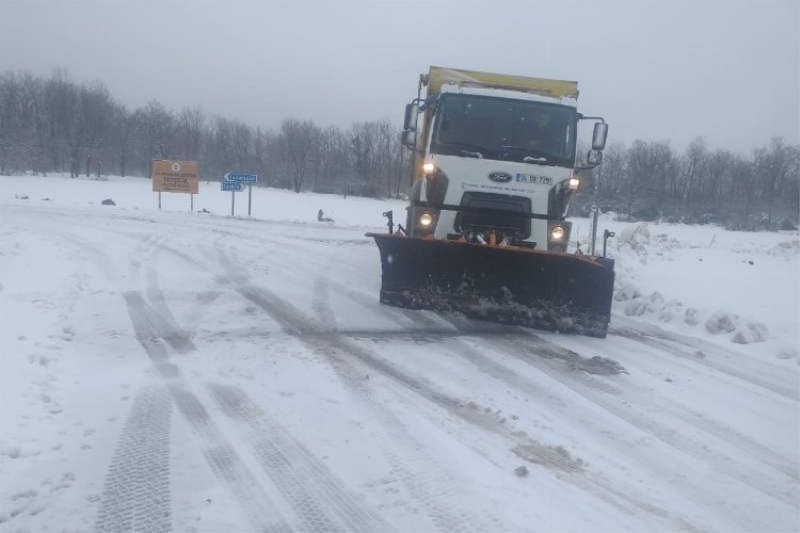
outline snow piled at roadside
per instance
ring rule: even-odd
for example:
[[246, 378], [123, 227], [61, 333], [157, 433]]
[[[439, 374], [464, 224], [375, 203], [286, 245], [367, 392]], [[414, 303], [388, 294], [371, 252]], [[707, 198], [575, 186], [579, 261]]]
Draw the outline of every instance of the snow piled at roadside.
[[767, 343], [757, 350], [783, 359], [797, 358], [800, 323], [800, 242], [797, 232], [762, 233], [734, 232], [711, 226], [696, 227], [675, 225], [618, 222], [609, 216], [601, 219], [599, 226], [615, 230], [616, 238], [609, 240], [609, 256], [616, 258], [616, 276], [613, 312], [657, 324], [665, 328], [696, 335], [701, 332], [716, 341], [722, 340], [742, 345]]

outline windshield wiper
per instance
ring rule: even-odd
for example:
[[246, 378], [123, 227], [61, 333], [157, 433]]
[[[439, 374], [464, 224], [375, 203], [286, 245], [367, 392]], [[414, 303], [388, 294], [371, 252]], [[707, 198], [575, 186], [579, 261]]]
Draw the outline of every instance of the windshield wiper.
[[546, 163], [550, 162], [552, 157], [550, 154], [534, 149], [521, 147], [510, 145], [503, 145], [501, 149], [520, 154], [528, 154], [523, 157], [523, 162], [534, 163]]
[[491, 148], [473, 144], [454, 141], [449, 141], [444, 144], [446, 144], [461, 149], [460, 152], [463, 155], [480, 159], [484, 159], [484, 155], [488, 150], [491, 156]]

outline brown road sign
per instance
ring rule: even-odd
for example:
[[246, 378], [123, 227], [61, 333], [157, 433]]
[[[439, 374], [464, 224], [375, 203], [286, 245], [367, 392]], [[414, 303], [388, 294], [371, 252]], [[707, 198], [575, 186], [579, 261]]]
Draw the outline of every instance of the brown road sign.
[[153, 168], [152, 175], [153, 191], [158, 192], [168, 192], [198, 194], [199, 163], [192, 161], [183, 161], [155, 160], [152, 162]]

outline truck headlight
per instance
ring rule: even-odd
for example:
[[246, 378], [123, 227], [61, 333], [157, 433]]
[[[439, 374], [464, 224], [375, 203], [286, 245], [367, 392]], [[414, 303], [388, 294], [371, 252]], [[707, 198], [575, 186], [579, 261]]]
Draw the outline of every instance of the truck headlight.
[[435, 165], [431, 162], [427, 162], [423, 164], [423, 173], [427, 175], [428, 175], [433, 173], [435, 169]]
[[551, 230], [551, 239], [555, 241], [559, 241], [562, 240], [565, 234], [565, 229], [561, 226], [554, 226]]
[[581, 181], [577, 178], [571, 178], [569, 181], [569, 189], [573, 191], [575, 191], [579, 188], [580, 182]]
[[433, 234], [436, 228], [437, 224], [438, 211], [426, 209], [417, 209], [414, 215], [414, 222], [412, 232], [412, 236], [427, 237]]

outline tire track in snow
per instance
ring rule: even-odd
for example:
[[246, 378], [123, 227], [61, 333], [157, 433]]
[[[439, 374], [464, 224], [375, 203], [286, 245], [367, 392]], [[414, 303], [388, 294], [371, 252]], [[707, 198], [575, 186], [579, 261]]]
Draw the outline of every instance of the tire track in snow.
[[[353, 517], [370, 516], [369, 511], [351, 512], [345, 528], [335, 527], [335, 521], [326, 516], [326, 511], [307, 496], [309, 491], [319, 499], [321, 492], [313, 488], [315, 483], [322, 484], [332, 491], [332, 496], [341, 502], [344, 497], [340, 488], [334, 489], [332, 484], [324, 480], [299, 477], [288, 466], [298, 464], [298, 454], [293, 454], [294, 461], [283, 460], [281, 449], [291, 449], [284, 440], [279, 447], [267, 439], [274, 429], [255, 437], [255, 453], [263, 468], [273, 477], [278, 489], [288, 500], [308, 529], [312, 531], [345, 530], [367, 531], [376, 530], [374, 520], [372, 526], [365, 527], [366, 519], [362, 518], [362, 525], [353, 529]], [[459, 499], [452, 492], [457, 483], [448, 476], [442, 477], [441, 473], [430, 473], [435, 461], [419, 451], [412, 455], [390, 454], [388, 460], [396, 475], [403, 479], [438, 529], [444, 531], [491, 531], [499, 529], [499, 523], [494, 522], [475, 528], [473, 524], [480, 524], [483, 519], [460, 510], [447, 510], [438, 501], [448, 497], [451, 501]], [[213, 397], [223, 408], [223, 412], [231, 418], [243, 418], [252, 422], [252, 414], [248, 414], [239, 407], [243, 398], [220, 392], [225, 389], [217, 388]], [[421, 450], [421, 446], [404, 432], [397, 432], [400, 422], [392, 416], [385, 426], [392, 429], [379, 433], [383, 444], [382, 449], [387, 450], [399, 440], [410, 441], [409, 449]], [[215, 278], [222, 285], [230, 285], [231, 281], [242, 283], [248, 279], [241, 269], [234, 268], [227, 257], [222, 255], [228, 267], [225, 277], [219, 276]], [[289, 331], [290, 335], [304, 337], [320, 330], [317, 326], [308, 327], [299, 320]], [[418, 471], [427, 473], [428, 480], [409, 472], [408, 464], [423, 463]], [[315, 298], [316, 308], [323, 315], [327, 306], [327, 301], [324, 294]], [[326, 284], [323, 279], [316, 285], [324, 291]], [[383, 405], [373, 400], [373, 406], [383, 409]], [[339, 517], [345, 516], [340, 510], [333, 509]], [[329, 340], [317, 337], [319, 342], [327, 344]], [[306, 465], [310, 456], [306, 455]], [[329, 494], [322, 501], [330, 498]]]
[[[620, 396], [625, 392], [630, 392], [632, 384], [628, 384], [625, 391], [605, 380], [591, 376], [583, 375], [581, 371], [598, 374], [591, 369], [597, 365], [574, 365], [575, 358], [587, 359], [573, 351], [549, 341], [529, 330], [522, 329], [523, 335], [507, 336], [502, 342], [523, 348], [523, 357], [517, 348], [507, 352], [553, 377], [556, 373], [571, 383], [579, 384], [597, 393], [606, 393], [606, 396]], [[718, 422], [706, 418], [700, 413], [689, 408], [675, 404], [656, 405], [649, 400], [649, 393], [633, 385], [633, 391], [639, 394], [638, 404], [652, 405], [651, 411], [669, 411], [674, 417], [690, 423], [700, 431], [713, 435], [723, 442], [731, 443], [779, 472], [796, 480], [800, 477], [797, 470], [797, 465], [782, 459], [773, 451], [762, 444], [739, 432]], [[451, 322], [466, 334], [471, 330], [470, 320], [466, 318], [462, 321]], [[697, 357], [684, 353], [685, 358], [698, 362]], [[676, 436], [673, 431], [665, 428], [661, 433]], [[650, 419], [644, 426], [656, 424], [655, 420]]]
[[[349, 359], [339, 356], [336, 351], [347, 356], [353, 356], [373, 370], [377, 371], [436, 404], [470, 424], [504, 437], [515, 444], [512, 450], [516, 455], [535, 464], [561, 472], [559, 478], [591, 494], [620, 510], [634, 516], [643, 511], [655, 517], [666, 521], [674, 527], [687, 531], [700, 531], [697, 527], [657, 506], [631, 496], [609, 485], [607, 481], [594, 474], [586, 474], [581, 461], [575, 459], [562, 447], [546, 446], [525, 435], [514, 433], [496, 419], [475, 408], [470, 408], [461, 401], [429, 388], [376, 356], [369, 350], [332, 335], [318, 335], [323, 329], [288, 303], [263, 288], [241, 284], [238, 289], [248, 299], [263, 309], [289, 333], [295, 335], [316, 352], [332, 360], [333, 367], [353, 392], [360, 392], [365, 405], [371, 407], [376, 418], [381, 419], [391, 439], [380, 447], [393, 468], [398, 463], [409, 464], [400, 460], [391, 450], [399, 442], [404, 443], [403, 449], [422, 448], [412, 439], [396, 431], [401, 428], [396, 418], [381, 405], [371, 405], [375, 400], [369, 396], [370, 391], [356, 381], [361, 372], [348, 371]], [[413, 470], [404, 469], [400, 475], [416, 499], [425, 507], [425, 499], [420, 499], [416, 491], [429, 493], [426, 480], [418, 478]], [[454, 530], [452, 523], [426, 509], [439, 529]], [[441, 497], [440, 490], [446, 491], [445, 496], [452, 493], [453, 483], [435, 491]], [[424, 464], [429, 465], [433, 458], [427, 458]], [[221, 255], [221, 261], [225, 267], [226, 259]], [[229, 262], [226, 268], [234, 268]]]
[[[199, 399], [182, 380], [179, 368], [170, 362], [170, 353], [165, 341], [176, 353], [187, 354], [196, 348], [186, 332], [179, 328], [158, 285], [158, 274], [152, 263], [160, 252], [168, 252], [204, 270], [210, 270], [195, 259], [165, 245], [164, 235], [154, 234], [143, 238], [131, 236], [140, 243], [133, 251], [129, 269], [130, 280], [140, 279], [143, 265], [148, 264], [145, 288], [149, 303], [139, 290], [122, 293], [137, 339], [168, 386], [161, 392], [166, 398], [166, 409], [144, 410], [137, 407], [134, 411], [132, 427], [145, 437], [135, 440], [129, 439], [129, 431], [124, 431], [120, 439], [120, 451], [109, 469], [106, 493], [97, 520], [97, 531], [167, 531], [171, 529], [169, 503], [169, 424], [162, 435], [159, 417], [171, 412], [170, 398], [182, 416], [200, 439], [201, 452], [215, 475], [226, 483], [242, 506], [251, 523], [260, 531], [291, 532], [291, 527], [280, 516], [269, 495], [248, 469], [236, 452], [225, 440]], [[356, 527], [368, 512], [354, 508], [353, 500], [344, 504], [344, 527], [334, 527], [334, 522], [328, 519], [316, 503], [321, 497], [343, 502], [342, 492], [326, 494], [318, 490], [312, 497], [303, 493], [305, 486], [294, 486], [288, 495], [301, 504], [296, 511], [312, 531], [358, 531], [389, 530], [378, 517], [368, 526]], [[77, 239], [69, 239], [90, 254], [112, 281], [118, 282], [118, 277], [106, 255], [96, 247]], [[127, 475], [131, 456], [140, 457], [144, 455], [167, 461], [159, 466], [165, 477], [141, 475], [141, 471], [150, 467], [145, 461], [137, 466]], [[263, 439], [254, 446], [255, 455], [263, 460], [276, 450]], [[167, 499], [153, 493], [150, 482], [157, 482], [157, 488], [167, 494]], [[150, 432], [163, 437], [155, 442], [161, 446], [156, 455]], [[161, 523], [155, 521], [160, 515], [167, 518]], [[275, 476], [276, 472], [267, 471], [268, 475]]]
[[[555, 411], [559, 419], [568, 420], [575, 418], [574, 405], [567, 404], [563, 397], [546, 388], [536, 386], [523, 376], [484, 355], [494, 347], [488, 345], [483, 349], [474, 349], [459, 338], [448, 341], [459, 346], [452, 351], [473, 364], [483, 372], [531, 398], [546, 404]], [[693, 459], [702, 459], [711, 452], [701, 442], [696, 442], [665, 426], [661, 426], [653, 418], [625, 412], [624, 408], [616, 406], [613, 400], [609, 402], [598, 400], [595, 394], [609, 394], [598, 388], [587, 387], [592, 393], [587, 393], [579, 386], [571, 385], [564, 378], [556, 380], [603, 408], [613, 415], [648, 435], [652, 435], [666, 444], [686, 454]], [[657, 479], [671, 479], [670, 486], [676, 488], [678, 493], [687, 497], [690, 502], [710, 508], [717, 504], [718, 495], [710, 495], [702, 485], [697, 485], [691, 476], [681, 475], [682, 479], [675, 477], [676, 471], [658, 462], [651, 462], [646, 458], [632, 456], [630, 461], [639, 465]], [[635, 498], [629, 492], [616, 489], [598, 477], [595, 482], [604, 490], [628, 500], [634, 500], [641, 508], [663, 518], [676, 518], [657, 507]], [[607, 429], [601, 422], [579, 417], [575, 422], [583, 430], [600, 435]], [[728, 526], [732, 528], [749, 520], [753, 530], [766, 530], [765, 524], [753, 523], [747, 510], [743, 521], [730, 520]], [[726, 466], [730, 469], [730, 463], [718, 461], [717, 467]], [[634, 491], [641, 491], [640, 487], [633, 485]], [[791, 500], [790, 496], [783, 499], [786, 504]], [[720, 473], [729, 475], [728, 468]], [[768, 495], [775, 497], [775, 490]], [[544, 375], [552, 375], [545, 369]], [[501, 352], [509, 353], [511, 349]], [[536, 365], [537, 371], [542, 369]]]
[[[530, 333], [527, 337], [498, 338], [499, 342], [509, 347], [505, 352], [530, 365], [592, 402], [600, 406], [613, 415], [693, 458], [705, 461], [717, 472], [745, 484], [758, 491], [785, 504], [797, 507], [798, 495], [797, 487], [787, 493], [778, 483], [775, 474], [797, 480], [796, 466], [782, 460], [762, 445], [730, 429], [705, 419], [698, 413], [676, 405], [658, 405], [652, 402], [648, 393], [635, 387], [627, 391], [629, 401], [631, 392], [637, 394], [634, 404], [650, 412], [668, 411], [671, 416], [692, 425], [698, 431], [712, 436], [719, 440], [719, 445], [731, 445], [745, 451], [754, 450], [760, 452], [750, 456], [772, 469], [772, 477], [764, 471], [730, 457], [716, 454], [702, 441], [696, 440], [659, 422], [656, 418], [636, 412], [620, 403], [621, 390], [594, 376], [581, 375], [563, 364], [564, 359], [577, 354]], [[699, 495], [703, 490], [693, 488]], [[560, 353], [564, 357], [554, 357]]]
[[[720, 423], [706, 418], [696, 411], [678, 406], [669, 406], [684, 419], [696, 421], [695, 426], [716, 436], [722, 441], [730, 443], [783, 474], [795, 480], [800, 482], [800, 468], [796, 462], [792, 462], [754, 439]], [[728, 372], [724, 364], [708, 365], [708, 357], [699, 356], [695, 353], [690, 353], [692, 339], [684, 338], [681, 342], [680, 337], [676, 335], [673, 341], [671, 333], [663, 331], [654, 338], [647, 334], [638, 332], [630, 332], [619, 336], [678, 356], [682, 359], [736, 378], [740, 377]], [[772, 385], [765, 384], [759, 385], [750, 380], [743, 380], [749, 384], [767, 388], [769, 392], [776, 393], [783, 398], [788, 399], [792, 394], [782, 394], [774, 389]], [[709, 345], [705, 347], [710, 353], [723, 351]], [[698, 338], [697, 348], [704, 346]], [[678, 342], [678, 346], [671, 343]]]
[[278, 507], [252, 474], [236, 452], [227, 442], [222, 433], [216, 426], [203, 405], [187, 384], [182, 381], [178, 367], [169, 362], [169, 349], [162, 341], [163, 335], [171, 336], [175, 330], [161, 316], [150, 307], [138, 293], [126, 293], [130, 316], [140, 343], [167, 384], [167, 389], [178, 410], [198, 437], [201, 451], [213, 473], [226, 484], [242, 507], [252, 525], [260, 531], [282, 532], [292, 530], [278, 512]]
[[[149, 387], [138, 394], [127, 417], [106, 475], [104, 487], [95, 521], [95, 531], [152, 531], [159, 532], [172, 530], [169, 482], [169, 457], [172, 408], [168, 393], [162, 388]], [[52, 238], [58, 237], [58, 242], [67, 242], [93, 263], [111, 284], [119, 283], [119, 276], [113, 263], [101, 248], [84, 238], [80, 238], [62, 229], [49, 227], [41, 233]], [[163, 373], [168, 371], [168, 365], [163, 358], [155, 358]], [[143, 337], [139, 342], [149, 342]]]
[[[489, 323], [467, 318], [457, 313], [443, 313], [442, 319], [457, 329], [459, 335], [443, 335], [443, 341], [458, 347], [452, 352], [471, 363], [483, 373], [500, 381], [531, 398], [544, 398], [548, 405], [552, 405], [558, 408], [568, 408], [563, 399], [549, 391], [538, 387], [523, 377], [486, 356], [486, 351], [478, 351], [466, 342], [466, 337], [480, 340], [487, 335], [492, 337], [492, 343], [505, 342], [510, 345], [514, 343], [508, 339], [529, 338], [533, 333], [523, 327]], [[583, 471], [581, 476], [558, 476], [563, 480], [583, 489], [616, 508], [633, 515], [642, 511], [665, 520], [684, 531], [700, 531], [695, 526], [659, 507], [637, 498], [610, 485], [608, 481], [589, 471]], [[584, 372], [604, 374], [617, 373], [621, 369], [611, 362], [593, 363], [573, 352], [564, 354], [558, 358], [568, 364], [573, 372]], [[542, 464], [540, 451], [525, 445], [519, 445], [513, 450], [517, 455], [535, 464]], [[602, 391], [608, 391], [604, 385], [593, 381], [594, 387]], [[503, 353], [513, 354], [517, 350], [511, 349]], [[421, 320], [422, 325], [427, 324], [429, 320]], [[527, 437], [526, 432], [521, 432], [521, 436]], [[556, 451], [563, 451], [556, 446]]]
[[122, 294], [128, 306], [129, 314], [133, 323], [138, 340], [146, 342], [161, 339], [167, 342], [175, 352], [183, 355], [193, 352], [196, 348], [187, 333], [166, 319], [147, 303], [141, 293], [137, 291], [130, 291]]
[[[668, 332], [654, 327], [639, 331], [629, 326], [617, 326], [608, 331], [610, 335], [621, 337], [650, 346], [683, 359], [708, 367], [794, 401], [800, 400], [800, 390], [796, 385], [796, 379], [779, 369], [772, 370], [764, 365], [758, 366], [749, 363], [748, 359], [738, 358], [735, 363], [737, 366], [729, 365], [721, 361], [716, 357], [697, 357], [698, 350], [719, 355], [723, 350], [703, 341]], [[744, 370], [741, 365], [747, 365]]]
[[[239, 390], [218, 385], [210, 388], [213, 397], [227, 417], [250, 426], [251, 431], [258, 429], [262, 431], [250, 435], [249, 442], [256, 458], [278, 491], [291, 505], [302, 524], [301, 529], [311, 531], [362, 531], [389, 530], [388, 525], [367, 510], [360, 507], [357, 501], [346, 494], [342, 486], [334, 483], [330, 474], [321, 463], [299, 447], [286, 434], [276, 445], [275, 427], [259, 427], [258, 420], [252, 417], [255, 407]], [[208, 433], [211, 420], [206, 410], [195, 395], [182, 386], [172, 383], [169, 388], [178, 407], [196, 431]], [[151, 307], [139, 296], [136, 305], [147, 320], [145, 324], [152, 327], [161, 338], [174, 338], [178, 329]], [[232, 449], [219, 445], [208, 457], [210, 464], [223, 476], [237, 468], [237, 459]], [[159, 242], [159, 250], [175, 253], [173, 249]], [[220, 440], [218, 436], [212, 435], [210, 440]], [[200, 263], [190, 261], [197, 266], [205, 269]], [[339, 522], [329, 514], [338, 516]], [[172, 346], [177, 350], [181, 346]]]
[[158, 271], [153, 267], [148, 265], [147, 274], [148, 283], [146, 291], [148, 300], [152, 306], [176, 331], [180, 333], [179, 337], [183, 339], [182, 344], [178, 349], [187, 351], [178, 351], [183, 354], [194, 350], [193, 341], [198, 325], [216, 299], [220, 297], [222, 293], [216, 290], [199, 291], [196, 295], [197, 305], [192, 306], [184, 321], [187, 326], [182, 326], [172, 313], [158, 279]]
[[[458, 345], [457, 354], [469, 361], [484, 373], [507, 384], [530, 397], [545, 395], [549, 403], [564, 405], [562, 400], [548, 391], [540, 390], [527, 380], [472, 348], [463, 340], [467, 337], [478, 338], [484, 336], [494, 336], [511, 347], [510, 354], [516, 352], [510, 339], [518, 339], [524, 343], [533, 337], [546, 343], [527, 328], [472, 320], [457, 313], [444, 313], [436, 316], [453, 327], [453, 331], [435, 326], [435, 322], [423, 314], [415, 311], [396, 309], [397, 313], [402, 315], [423, 329], [433, 328], [431, 332], [441, 340]], [[622, 510], [638, 509], [667, 520], [685, 530], [697, 530], [694, 526], [657, 506], [635, 498], [609, 485], [607, 481], [591, 473], [585, 473], [586, 480], [570, 481]], [[569, 350], [553, 345], [539, 355], [560, 362], [576, 380], [587, 374], [600, 375], [612, 375], [628, 372], [614, 360], [599, 357], [587, 358]], [[537, 464], [542, 464], [541, 448], [522, 445], [513, 449], [517, 455]], [[584, 380], [591, 390], [608, 394], [620, 394], [616, 388], [587, 375]], [[374, 332], [378, 338], [395, 337], [399, 334]], [[619, 501], [626, 502], [628, 506], [620, 506]], [[339, 331], [340, 335], [347, 332]]]
[[356, 397], [357, 401], [366, 407], [372, 418], [380, 424], [380, 430], [371, 433], [378, 442], [377, 447], [392, 468], [392, 476], [399, 478], [414, 500], [438, 531], [494, 531], [504, 529], [491, 517], [482, 517], [460, 507], [458, 494], [453, 489], [461, 484], [450, 473], [439, 468], [436, 461], [419, 441], [406, 430], [404, 426], [385, 404], [376, 398], [369, 386], [363, 383], [363, 371], [356, 369], [348, 357], [352, 355], [349, 351], [341, 352], [335, 338], [308, 336], [307, 318], [301, 317], [295, 321], [285, 321], [286, 314], [292, 312], [289, 308], [269, 303], [270, 299], [251, 287], [242, 287], [243, 295], [263, 309], [284, 328], [330, 362], [332, 368], [350, 393]]
[[[251, 522], [261, 531], [290, 531], [291, 527], [273, 512], [262, 512], [274, 506], [233, 449], [225, 443], [220, 431], [215, 428], [208, 413], [196, 395], [182, 382], [179, 368], [170, 362], [170, 354], [165, 342], [177, 353], [186, 354], [196, 349], [187, 333], [178, 327], [158, 283], [158, 271], [152, 264], [159, 252], [168, 252], [205, 270], [204, 266], [192, 258], [165, 245], [163, 236], [150, 235], [143, 239], [133, 235], [139, 244], [133, 251], [129, 271], [130, 280], [138, 279], [147, 264], [145, 291], [147, 298], [140, 291], [128, 291], [123, 294], [137, 339], [168, 386], [162, 391], [167, 403], [154, 410], [135, 409], [132, 428], [145, 437], [134, 440], [128, 439], [130, 430], [124, 431], [120, 439], [120, 451], [109, 469], [106, 494], [97, 521], [97, 531], [167, 531], [171, 529], [169, 499], [153, 493], [148, 482], [164, 479], [158, 488], [169, 495], [169, 425], [160, 433], [159, 417], [172, 412], [171, 400], [192, 429], [201, 439], [201, 451], [214, 474], [226, 483], [243, 506]], [[358, 526], [367, 512], [355, 508], [352, 500], [340, 514], [344, 519], [342, 528], [329, 520], [317, 502], [326, 498], [341, 501], [343, 497], [340, 489], [326, 494], [321, 489], [310, 495], [304, 493], [307, 485], [282, 486], [282, 494], [291, 498], [302, 521], [313, 531], [365, 531], [390, 529], [379, 519]], [[141, 474], [149, 465], [145, 462], [135, 465], [131, 475], [126, 475], [130, 465], [130, 457], [152, 456], [156, 459], [166, 456], [165, 463], [160, 466], [161, 476]], [[263, 439], [253, 445], [256, 455], [265, 465], [276, 448]], [[92, 259], [105, 265], [111, 264], [99, 249], [90, 248]], [[156, 456], [150, 433], [160, 435], [161, 456]], [[266, 471], [270, 477], [280, 473], [280, 463], [272, 462], [275, 471]], [[158, 523], [154, 519], [166, 515], [166, 522]], [[117, 279], [111, 267], [103, 269]], [[87, 249], [86, 243], [74, 240], [83, 249]]]
[[324, 464], [274, 422], [268, 419], [267, 414], [247, 397], [243, 391], [237, 387], [208, 383], [207, 389], [226, 415], [250, 428], [247, 441], [254, 445], [258, 461], [267, 474], [274, 480], [281, 493], [285, 495], [305, 526], [304, 530], [317, 532], [336, 531], [349, 531], [364, 532], [392, 530], [388, 524], [373, 511], [365, 506], [358, 496], [351, 494], [344, 484], [337, 480]]
[[317, 319], [323, 324], [325, 328], [332, 331], [336, 331], [338, 327], [337, 321], [333, 312], [331, 312], [329, 301], [329, 281], [326, 275], [320, 275], [315, 278], [313, 296], [314, 300], [312, 306]]
[[172, 531], [169, 481], [170, 471], [169, 455], [172, 407], [168, 392], [162, 388], [150, 388], [138, 393], [122, 431], [108, 471], [94, 529], [97, 533], [111, 531], [143, 531], [161, 533]]
[[[240, 275], [236, 289], [247, 299], [262, 309], [289, 334], [295, 337], [330, 362], [331, 367], [349, 391], [368, 409], [372, 417], [380, 424], [381, 429], [372, 433], [383, 455], [392, 468], [392, 475], [400, 479], [414, 500], [438, 531], [496, 531], [505, 529], [495, 517], [478, 515], [460, 506], [460, 496], [456, 490], [461, 484], [448, 472], [438, 467], [437, 462], [413, 436], [407, 431], [399, 420], [383, 402], [376, 398], [370, 387], [363, 381], [363, 372], [355, 367], [349, 356], [354, 354], [348, 349], [342, 350], [336, 337], [314, 335], [325, 328], [312, 319], [299, 313], [289, 304], [260, 288], [242, 283], [247, 279]], [[225, 270], [232, 276], [239, 271], [220, 248], [218, 248], [220, 262]]]
[[[380, 445], [392, 467], [415, 464], [415, 459], [425, 455], [424, 448], [405, 432], [396, 417], [372, 396], [367, 386], [358, 384], [358, 376], [364, 374], [351, 366], [353, 358], [435, 404], [469, 424], [503, 437], [513, 445], [512, 452], [527, 461], [558, 472], [561, 480], [591, 494], [612, 506], [632, 516], [644, 512], [656, 518], [667, 521], [672, 527], [687, 531], [700, 531], [697, 527], [654, 504], [638, 499], [611, 486], [601, 477], [586, 471], [581, 460], [573, 458], [565, 448], [545, 445], [526, 435], [513, 432], [494, 417], [451, 396], [435, 391], [379, 358], [369, 350], [340, 338], [314, 336], [314, 320], [302, 314], [289, 304], [263, 288], [243, 284], [239, 289], [245, 297], [263, 309], [287, 331], [292, 333], [317, 353], [331, 360], [333, 367], [351, 391], [358, 394], [363, 402], [386, 429], [384, 437], [391, 437]], [[420, 504], [425, 508], [438, 528], [447, 530], [480, 531], [502, 529], [496, 518], [490, 517], [495, 525], [487, 527], [487, 523], [477, 527], [473, 518], [464, 521], [461, 512], [455, 511], [451, 516], [445, 517], [428, 508], [425, 503], [428, 498], [457, 500], [452, 483], [430, 487], [427, 479], [416, 474], [420, 469], [430, 469], [435, 460], [428, 455], [417, 469], [404, 468], [399, 474]], [[409, 462], [391, 450], [401, 443], [404, 450], [418, 449]], [[453, 520], [457, 520], [461, 527], [454, 527]], [[448, 474], [440, 472], [435, 478], [439, 481], [440, 476]]]
[[[210, 307], [223, 293], [217, 290], [208, 290], [197, 293], [197, 305], [192, 306], [184, 321], [188, 326], [180, 326], [178, 321], [174, 316], [166, 300], [166, 296], [160, 286], [157, 264], [160, 254], [167, 253], [182, 260], [188, 264], [196, 267], [205, 272], [209, 271], [208, 267], [190, 256], [172, 247], [167, 245], [168, 238], [158, 240], [155, 249], [151, 248], [146, 273], [146, 289], [147, 297], [153, 308], [173, 326], [175, 330], [182, 332], [185, 339], [190, 343], [196, 332], [198, 325]], [[171, 232], [168, 236], [174, 236]]]
[[149, 302], [148, 304], [139, 292], [130, 292], [125, 294], [126, 300], [133, 297], [138, 300], [134, 307], [140, 315], [143, 320], [151, 322], [153, 329], [179, 353], [185, 355], [196, 349], [188, 333], [182, 330], [175, 319], [158, 284], [157, 270], [155, 264], [161, 251], [170, 249], [163, 244], [172, 233], [163, 232], [159, 234], [150, 235], [143, 239], [133, 253], [133, 258], [129, 267], [129, 278], [134, 279], [142, 278], [143, 263], [148, 264], [143, 281]]

